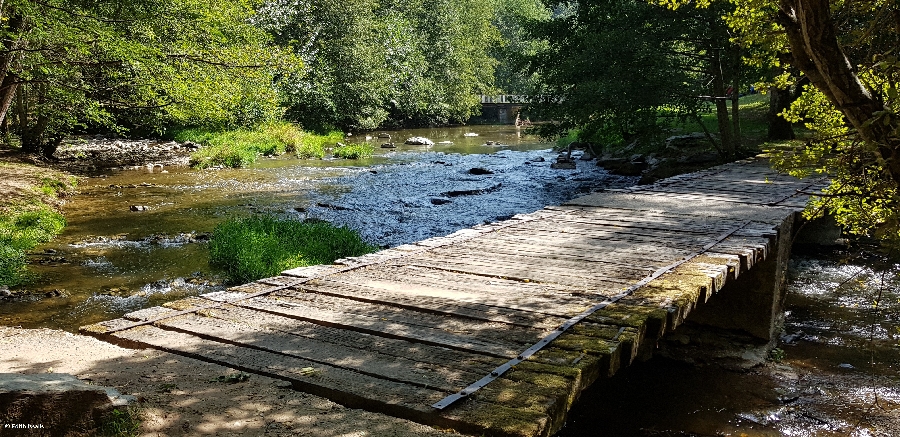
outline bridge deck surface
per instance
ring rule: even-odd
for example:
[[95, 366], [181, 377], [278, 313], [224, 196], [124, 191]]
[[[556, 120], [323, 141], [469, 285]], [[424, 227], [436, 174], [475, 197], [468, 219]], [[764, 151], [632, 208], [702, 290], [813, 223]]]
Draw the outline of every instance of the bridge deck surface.
[[[691, 310], [730, 281], [766, 257], [778, 236], [776, 228], [804, 205], [810, 183], [772, 172], [763, 160], [749, 160], [664, 180], [654, 185], [591, 194], [559, 206], [360, 257], [340, 260], [333, 265], [292, 269], [272, 278], [127, 314], [122, 318], [84, 327], [82, 331], [105, 340], [134, 347], [151, 347], [289, 381], [295, 388], [352, 406], [473, 434], [531, 436], [550, 435], [564, 423], [566, 413], [583, 388], [633, 361], [641, 347], [650, 347], [666, 332], [675, 328]], [[442, 410], [431, 406], [486, 376], [556, 330], [561, 324], [603, 301], [602, 309], [585, 317], [546, 346], [477, 391]], [[664, 274], [659, 269], [681, 263]]]

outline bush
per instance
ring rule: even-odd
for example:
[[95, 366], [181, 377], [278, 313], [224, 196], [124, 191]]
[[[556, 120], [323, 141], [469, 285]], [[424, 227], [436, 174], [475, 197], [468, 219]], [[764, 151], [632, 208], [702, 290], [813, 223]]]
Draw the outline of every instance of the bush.
[[333, 131], [323, 135], [319, 135], [308, 133], [304, 134], [301, 144], [296, 153], [299, 158], [323, 158], [325, 154], [325, 145], [329, 143], [335, 143], [343, 139], [343, 135], [339, 132]]
[[13, 208], [0, 215], [0, 284], [10, 286], [21, 285], [30, 279], [25, 268], [27, 261], [25, 252], [32, 249], [38, 245], [48, 241], [61, 232], [65, 225], [65, 220], [62, 215], [45, 205]]
[[236, 168], [243, 167], [254, 163], [259, 155], [273, 156], [285, 153], [295, 153], [302, 158], [324, 158], [324, 144], [339, 141], [342, 137], [341, 132], [332, 132], [326, 135], [318, 135], [301, 131], [297, 126], [286, 122], [275, 122], [261, 125], [251, 130], [245, 129], [226, 131], [212, 131], [200, 128], [184, 129], [175, 133], [174, 140], [182, 142], [191, 141], [205, 146], [191, 156], [191, 165], [198, 168], [221, 166]]
[[238, 219], [230, 219], [218, 225], [213, 233], [210, 245], [210, 265], [223, 269], [230, 283], [244, 283], [267, 277], [275, 276], [288, 269], [303, 266], [330, 263], [339, 258], [360, 255], [376, 251], [376, 247], [365, 242], [357, 232], [345, 227], [337, 227], [325, 222], [296, 221], [267, 215]]
[[372, 145], [364, 143], [352, 144], [336, 147], [333, 152], [334, 157], [346, 159], [358, 159], [371, 157], [374, 151], [374, 147]]

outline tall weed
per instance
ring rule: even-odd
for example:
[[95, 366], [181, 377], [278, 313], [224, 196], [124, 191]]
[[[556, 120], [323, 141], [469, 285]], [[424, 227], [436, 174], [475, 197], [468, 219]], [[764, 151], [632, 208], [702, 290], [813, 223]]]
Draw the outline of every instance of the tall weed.
[[210, 252], [210, 264], [223, 270], [230, 283], [244, 283], [267, 277], [275, 276], [287, 269], [303, 266], [330, 263], [339, 258], [361, 255], [375, 251], [376, 247], [365, 242], [357, 232], [345, 227], [337, 227], [325, 222], [298, 221], [264, 215], [245, 218], [229, 219], [217, 226], [213, 233], [209, 248]]

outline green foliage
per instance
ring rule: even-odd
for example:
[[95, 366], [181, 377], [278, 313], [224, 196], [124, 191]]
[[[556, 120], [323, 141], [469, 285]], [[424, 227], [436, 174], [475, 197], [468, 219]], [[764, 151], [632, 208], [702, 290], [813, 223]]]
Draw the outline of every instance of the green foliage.
[[335, 143], [343, 138], [341, 132], [331, 132], [325, 135], [319, 135], [301, 131], [296, 125], [285, 122], [275, 122], [262, 125], [254, 129], [242, 129], [227, 131], [213, 131], [202, 128], [183, 129], [175, 133], [174, 138], [178, 141], [192, 141], [205, 146], [191, 155], [191, 165], [198, 168], [204, 168], [220, 166], [236, 168], [243, 167], [254, 163], [259, 155], [272, 156], [288, 153], [295, 153], [302, 158], [323, 158], [326, 144]]
[[25, 253], [38, 245], [48, 241], [60, 233], [65, 226], [65, 220], [62, 215], [45, 205], [33, 205], [8, 208], [0, 217], [0, 284], [11, 286], [19, 285], [28, 282], [30, 276], [25, 268], [27, 260]]
[[330, 263], [339, 258], [374, 252], [377, 248], [363, 241], [358, 233], [345, 227], [336, 227], [328, 223], [281, 219], [271, 216], [254, 216], [248, 218], [227, 220], [216, 227], [210, 242], [210, 264], [224, 270], [230, 283], [243, 283], [274, 276], [287, 269], [304, 266]]
[[[51, 197], [59, 197], [60, 195], [65, 193], [69, 186], [65, 181], [50, 177], [42, 177], [41, 182], [40, 191], [45, 195]], [[74, 179], [71, 185], [74, 187]]]
[[494, 3], [475, 0], [401, 0], [382, 2], [370, 0], [270, 0], [262, 7], [253, 22], [270, 32], [278, 43], [291, 47], [304, 62], [304, 71], [282, 77], [278, 84], [287, 109], [287, 117], [313, 129], [334, 126], [349, 129], [373, 129], [383, 124], [440, 124], [452, 121], [465, 121], [479, 109], [478, 94], [491, 89], [495, 61], [489, 54], [490, 47], [498, 43], [500, 37], [491, 22], [494, 16]]
[[252, 2], [237, 0], [210, 2], [203, 0], [140, 0], [127, 2], [48, 0], [10, 0], [0, 4], [0, 39], [5, 50], [0, 50], [0, 77], [16, 79], [14, 85], [0, 89], [0, 102], [15, 93], [15, 103], [9, 113], [10, 127], [20, 136], [25, 150], [54, 149], [52, 144], [75, 129], [99, 126], [121, 131], [131, 128], [158, 130], [170, 123], [227, 128], [249, 126], [277, 118], [280, 114], [277, 97], [271, 85], [274, 76], [282, 71], [294, 71], [299, 62], [272, 44], [267, 34], [246, 22], [254, 13]]
[[578, 128], [567, 131], [565, 135], [561, 136], [556, 140], [556, 144], [554, 149], [559, 150], [563, 150], [567, 148], [573, 142], [578, 141], [581, 132]]
[[324, 135], [310, 134], [306, 134], [302, 137], [300, 146], [296, 152], [297, 156], [304, 159], [311, 158], [323, 158], [325, 154], [325, 146], [328, 144], [334, 144], [343, 139], [343, 134], [340, 132], [332, 131]]
[[777, 363], [782, 362], [786, 358], [786, 354], [784, 350], [780, 348], [773, 348], [769, 353], [768, 360]]
[[104, 436], [131, 437], [139, 435], [139, 431], [141, 426], [142, 421], [139, 410], [133, 408], [117, 408], [112, 411], [103, 421], [100, 427], [100, 434]]
[[366, 143], [360, 143], [356, 144], [349, 144], [342, 146], [336, 147], [333, 152], [334, 157], [346, 159], [358, 159], [371, 157], [374, 151], [374, 146]]
[[497, 2], [497, 10], [494, 20], [494, 24], [501, 36], [501, 43], [492, 49], [492, 53], [497, 62], [495, 73], [495, 84], [501, 94], [527, 94], [531, 92], [538, 86], [540, 77], [536, 74], [524, 74], [523, 70], [526, 59], [547, 48], [547, 44], [545, 40], [533, 37], [529, 32], [528, 28], [549, 20], [552, 12], [545, 6], [541, 0], [502, 0]]
[[[729, 1], [735, 7], [725, 17], [736, 41], [743, 46], [745, 63], [771, 69], [775, 73], [761, 79], [769, 85], [783, 89], [800, 78], [812, 84], [803, 88], [803, 95], [781, 115], [793, 122], [803, 122], [813, 135], [803, 141], [774, 144], [770, 146], [775, 167], [798, 176], [820, 174], [828, 176], [832, 182], [823, 196], [813, 198], [805, 213], [811, 217], [830, 212], [849, 233], [879, 238], [896, 252], [900, 247], [900, 130], [900, 121], [896, 109], [900, 103], [900, 62], [897, 57], [897, 40], [900, 29], [895, 24], [900, 9], [895, 1], [877, 0], [854, 2], [808, 2], [796, 0], [769, 2], [758, 0]], [[694, 4], [703, 7], [727, 2], [723, 0], [705, 0], [698, 2], [683, 0], [657, 0], [672, 7]]]
[[[562, 11], [549, 20], [535, 23], [529, 28], [533, 39], [547, 40], [547, 45], [528, 58], [528, 72], [541, 77], [541, 86], [534, 94], [548, 96], [546, 101], [531, 106], [538, 117], [557, 122], [539, 126], [539, 132], [548, 137], [558, 136], [576, 128], [581, 130], [581, 139], [606, 144], [631, 143], [637, 139], [648, 141], [661, 138], [673, 123], [694, 117], [704, 105], [699, 96], [707, 94], [708, 70], [716, 49], [728, 44], [728, 36], [716, 10], [679, 9], [674, 11], [640, 0], [603, 0], [589, 3], [552, 3], [551, 9]], [[667, 111], [671, 117], [659, 117], [661, 111]]]

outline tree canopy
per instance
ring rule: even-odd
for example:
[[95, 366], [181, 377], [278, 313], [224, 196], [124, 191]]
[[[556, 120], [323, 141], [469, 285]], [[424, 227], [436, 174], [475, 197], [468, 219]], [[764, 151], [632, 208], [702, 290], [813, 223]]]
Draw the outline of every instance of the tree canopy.
[[532, 24], [532, 36], [548, 43], [529, 58], [529, 72], [539, 75], [541, 84], [535, 94], [549, 97], [549, 101], [535, 106], [542, 118], [558, 121], [542, 127], [545, 135], [559, 134], [575, 128], [581, 130], [581, 138], [606, 144], [629, 143], [640, 138], [646, 141], [662, 133], [667, 125], [685, 118], [697, 118], [698, 110], [706, 104], [700, 96], [725, 96], [726, 83], [736, 74], [730, 60], [735, 53], [728, 40], [727, 28], [716, 10], [669, 9], [641, 0], [600, 0], [589, 2], [547, 4], [556, 13], [551, 20]]
[[265, 4], [253, 22], [271, 33], [279, 44], [291, 47], [304, 62], [305, 69], [283, 78], [278, 82], [290, 117], [305, 124], [356, 129], [373, 129], [383, 124], [440, 124], [465, 121], [478, 110], [478, 95], [492, 90], [495, 61], [489, 50], [499, 42], [499, 35], [492, 23], [495, 12], [493, 3], [474, 0], [402, 0], [379, 2], [371, 0], [274, 0]]
[[273, 76], [279, 68], [294, 68], [295, 62], [271, 44], [269, 36], [247, 22], [253, 11], [252, 4], [245, 0], [231, 0], [212, 2], [197, 0], [140, 0], [128, 2], [105, 0], [6, 0], [0, 10], [0, 41], [0, 121], [20, 136], [24, 150], [53, 149], [62, 137], [79, 128], [98, 126], [117, 128], [158, 129], [169, 123], [231, 125], [245, 123], [254, 118], [270, 116], [277, 112], [276, 99], [271, 85]]
[[[816, 172], [829, 175], [833, 180], [825, 194], [811, 203], [808, 213], [814, 215], [830, 211], [847, 230], [860, 234], [876, 235], [895, 248], [900, 242], [900, 120], [897, 114], [900, 76], [900, 3], [884, 0], [847, 1], [809, 0], [780, 0], [774, 3], [755, 0], [728, 0], [737, 7], [726, 18], [738, 41], [749, 49], [749, 62], [777, 67], [787, 64], [810, 81], [802, 96], [782, 115], [795, 122], [803, 121], [816, 135], [811, 140], [777, 151], [774, 162], [780, 167], [798, 175]], [[687, 3], [680, 0], [667, 0], [674, 7]], [[714, 0], [698, 3], [702, 7], [716, 4]], [[791, 72], [788, 68], [781, 81]]]

